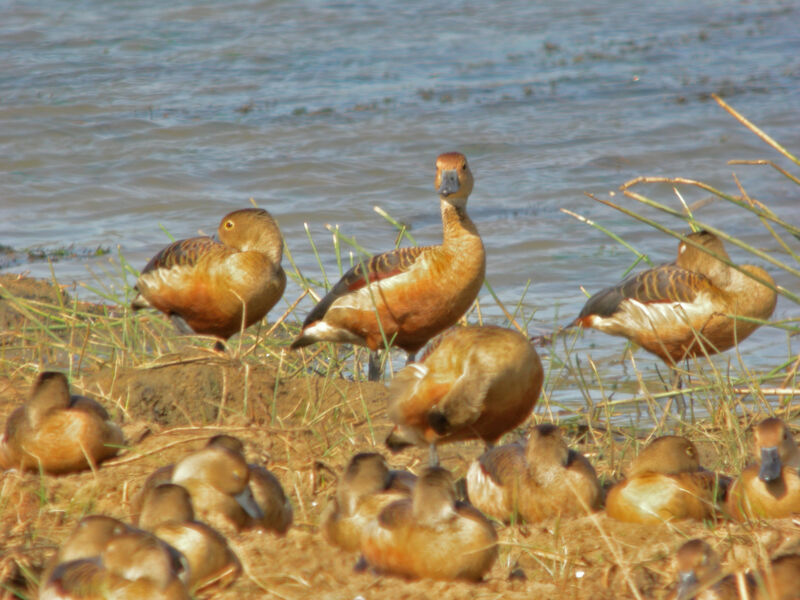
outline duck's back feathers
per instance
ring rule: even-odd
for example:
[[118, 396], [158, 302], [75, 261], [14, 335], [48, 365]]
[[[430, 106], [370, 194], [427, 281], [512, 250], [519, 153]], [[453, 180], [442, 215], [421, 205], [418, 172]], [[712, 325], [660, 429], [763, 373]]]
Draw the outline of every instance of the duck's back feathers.
[[232, 253], [236, 250], [228, 248], [210, 237], [197, 237], [176, 241], [159, 251], [148, 263], [143, 270], [142, 275], [159, 269], [170, 269], [175, 267], [192, 266], [196, 265], [200, 258], [210, 252], [219, 253]]
[[606, 289], [592, 296], [584, 306], [576, 321], [581, 323], [584, 318], [594, 315], [601, 317], [610, 317], [620, 310], [620, 305], [626, 300], [634, 300], [644, 304], [668, 302], [693, 302], [701, 291], [712, 287], [711, 281], [701, 274], [683, 269], [673, 264], [667, 264], [628, 277], [617, 285]]
[[[411, 247], [409, 248], [400, 248], [373, 256], [366, 261], [358, 264], [345, 273], [342, 277], [308, 315], [303, 324], [303, 329], [322, 319], [336, 300], [362, 288], [373, 282], [380, 281], [408, 271], [426, 249], [421, 247]], [[294, 342], [291, 347], [296, 348], [305, 345], [302, 337]], [[314, 342], [309, 340], [308, 344]]]

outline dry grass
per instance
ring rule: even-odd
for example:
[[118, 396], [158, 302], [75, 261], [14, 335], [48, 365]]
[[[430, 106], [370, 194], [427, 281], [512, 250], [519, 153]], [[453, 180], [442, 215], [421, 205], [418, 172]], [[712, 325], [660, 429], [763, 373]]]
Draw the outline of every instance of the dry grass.
[[[355, 557], [327, 547], [317, 530], [320, 514], [336, 485], [336, 478], [353, 453], [370, 449], [381, 451], [389, 425], [385, 415], [384, 386], [363, 380], [366, 352], [324, 343], [296, 353], [285, 351], [301, 320], [306, 295], [314, 301], [330, 282], [321, 259], [319, 276], [300, 272], [287, 248], [286, 263], [301, 292], [273, 311], [274, 324], [254, 327], [233, 339], [227, 357], [212, 352], [212, 340], [178, 336], [160, 314], [131, 315], [129, 281], [135, 272], [120, 253], [90, 290], [106, 304], [83, 304], [55, 282], [35, 281], [8, 275], [0, 277], [0, 416], [2, 420], [26, 397], [34, 377], [42, 369], [59, 368], [69, 374], [74, 391], [99, 399], [122, 425], [130, 447], [97, 471], [59, 477], [6, 472], [0, 482], [0, 596], [32, 598], [47, 560], [77, 521], [86, 514], [101, 512], [127, 520], [133, 497], [151, 470], [174, 461], [218, 432], [228, 432], [245, 440], [249, 460], [263, 463], [277, 475], [295, 505], [295, 525], [284, 539], [254, 531], [237, 534], [230, 539], [248, 572], [230, 588], [203, 595], [236, 598], [266, 595], [281, 598], [528, 598], [532, 597], [607, 598], [661, 597], [674, 579], [670, 556], [683, 541], [697, 535], [712, 542], [729, 568], [756, 568], [766, 557], [795, 546], [800, 530], [792, 519], [738, 525], [726, 521], [639, 526], [615, 522], [601, 513], [576, 519], [500, 528], [501, 556], [483, 584], [414, 582], [351, 572]], [[654, 436], [679, 431], [697, 442], [706, 468], [736, 474], [748, 460], [748, 428], [765, 415], [776, 414], [790, 421], [796, 417], [797, 357], [791, 356], [767, 372], [752, 372], [743, 356], [731, 350], [728, 363], [699, 358], [686, 368], [691, 381], [685, 392], [702, 418], [677, 418], [671, 408], [675, 393], [649, 371], [638, 369], [635, 353], [626, 354], [628, 380], [611, 382], [591, 359], [577, 350], [578, 334], [567, 334], [542, 349], [547, 385], [531, 422], [556, 421], [564, 427], [572, 445], [587, 454], [606, 483], [615, 480], [641, 445]], [[741, 190], [735, 197], [712, 189], [708, 192], [725, 199], [758, 218], [788, 250], [784, 237], [799, 232]], [[443, 464], [461, 477], [482, 448], [472, 443], [442, 449]], [[334, 229], [338, 274], [359, 260], [360, 247]], [[425, 450], [409, 450], [389, 459], [393, 466], [417, 470], [426, 460]], [[526, 331], [530, 321], [521, 301], [514, 307], [501, 306], [509, 325]], [[640, 180], [622, 186], [627, 196], [669, 213], [672, 209], [631, 190], [650, 181]], [[561, 405], [555, 398], [562, 389], [576, 389], [585, 406]], [[772, 265], [792, 277], [798, 257], [789, 250], [786, 261], [769, 256]], [[704, 227], [688, 210], [677, 215], [692, 226]], [[483, 321], [478, 304], [464, 319], [473, 323]], [[793, 336], [799, 324], [794, 320], [778, 324]], [[398, 228], [398, 242], [409, 233], [385, 214]], [[799, 304], [787, 289], [777, 290]], [[658, 230], [681, 235], [656, 223]]]

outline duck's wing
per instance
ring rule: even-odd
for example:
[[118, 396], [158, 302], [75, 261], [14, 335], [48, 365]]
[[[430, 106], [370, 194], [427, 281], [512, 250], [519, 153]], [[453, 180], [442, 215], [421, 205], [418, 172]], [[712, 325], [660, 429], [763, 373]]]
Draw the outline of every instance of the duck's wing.
[[527, 467], [524, 454], [525, 450], [522, 443], [518, 442], [511, 444], [492, 448], [483, 453], [477, 460], [481, 471], [491, 479], [496, 484], [502, 486], [513, 484], [516, 479]]
[[620, 310], [621, 304], [627, 300], [634, 300], [644, 304], [673, 302], [692, 303], [700, 293], [711, 289], [713, 285], [710, 280], [701, 274], [681, 268], [673, 264], [667, 264], [631, 276], [614, 286], [596, 293], [587, 301], [575, 322], [579, 324], [584, 319], [591, 316], [610, 317]]
[[426, 251], [427, 247], [400, 248], [373, 256], [367, 261], [357, 264], [347, 272], [343, 276], [320, 301], [308, 315], [303, 324], [304, 329], [323, 318], [333, 303], [339, 298], [362, 288], [374, 282], [386, 279], [407, 272]]
[[395, 529], [403, 526], [409, 523], [413, 517], [412, 502], [410, 498], [395, 501], [385, 507], [380, 513], [378, 517], [378, 522], [380, 526], [389, 529]]
[[78, 410], [95, 415], [104, 421], [108, 421], [112, 419], [109, 414], [103, 406], [96, 401], [84, 396], [76, 395], [72, 395], [70, 402], [70, 409]]
[[223, 252], [228, 248], [210, 237], [195, 237], [176, 241], [162, 249], [150, 260], [140, 274], [144, 275], [150, 272], [163, 269], [169, 270], [175, 267], [195, 266], [200, 258], [207, 255], [211, 252]]

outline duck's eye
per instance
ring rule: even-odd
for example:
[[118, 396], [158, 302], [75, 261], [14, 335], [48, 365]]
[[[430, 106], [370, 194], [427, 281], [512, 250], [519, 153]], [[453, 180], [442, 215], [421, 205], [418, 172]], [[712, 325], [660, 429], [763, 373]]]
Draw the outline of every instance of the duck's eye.
[[686, 454], [690, 457], [694, 457], [695, 453], [693, 448], [692, 447], [688, 447], [686, 450]]
[[234, 225], [233, 221], [230, 221], [230, 220], [225, 223], [225, 228], [227, 229], [231, 229], [235, 226]]
[[467, 165], [468, 164], [464, 163], [462, 165], [462, 171], [466, 171], [467, 169]]

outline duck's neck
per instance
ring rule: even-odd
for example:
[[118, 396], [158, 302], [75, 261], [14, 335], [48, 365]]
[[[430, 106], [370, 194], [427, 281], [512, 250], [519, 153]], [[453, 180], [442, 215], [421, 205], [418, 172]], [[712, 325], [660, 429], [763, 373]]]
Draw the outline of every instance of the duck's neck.
[[467, 214], [465, 207], [457, 207], [444, 200], [440, 200], [443, 226], [443, 246], [461, 251], [470, 249], [479, 246], [481, 254], [483, 251], [483, 245], [479, 234], [475, 225]]

